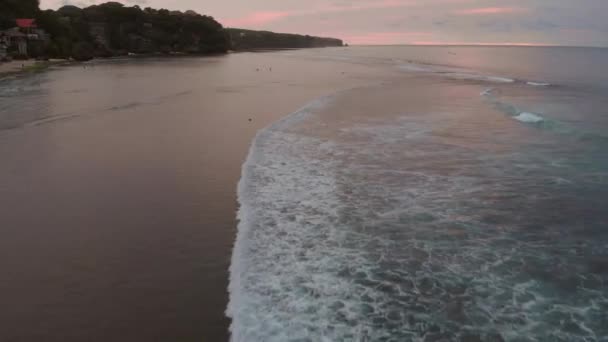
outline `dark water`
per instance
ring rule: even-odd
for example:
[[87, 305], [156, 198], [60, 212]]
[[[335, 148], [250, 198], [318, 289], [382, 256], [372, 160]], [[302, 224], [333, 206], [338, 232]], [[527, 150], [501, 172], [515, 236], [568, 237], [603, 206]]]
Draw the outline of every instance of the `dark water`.
[[322, 52], [286, 53], [291, 58], [338, 61], [392, 71], [399, 76], [321, 98], [258, 134], [250, 153], [239, 187], [240, 220], [237, 244], [232, 262], [229, 313], [233, 318], [232, 329], [234, 341], [608, 341], [608, 74], [608, 49], [437, 47], [381, 47], [326, 50]]

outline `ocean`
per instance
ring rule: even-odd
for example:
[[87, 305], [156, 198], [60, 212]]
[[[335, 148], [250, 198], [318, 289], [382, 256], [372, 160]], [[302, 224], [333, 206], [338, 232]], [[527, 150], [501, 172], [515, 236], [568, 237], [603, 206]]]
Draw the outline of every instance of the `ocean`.
[[280, 53], [286, 58], [336, 61], [375, 68], [395, 75], [321, 97], [258, 133], [253, 143], [238, 186], [239, 214], [238, 235], [231, 265], [229, 313], [232, 341], [608, 341], [608, 49], [505, 47], [357, 47]]
[[608, 49], [535, 47], [477, 47], [363, 46], [359, 47], [240, 53], [204, 58], [154, 58], [111, 60], [55, 67], [46, 72], [0, 80], [0, 342], [206, 341], [212, 342], [363, 341], [608, 341]]

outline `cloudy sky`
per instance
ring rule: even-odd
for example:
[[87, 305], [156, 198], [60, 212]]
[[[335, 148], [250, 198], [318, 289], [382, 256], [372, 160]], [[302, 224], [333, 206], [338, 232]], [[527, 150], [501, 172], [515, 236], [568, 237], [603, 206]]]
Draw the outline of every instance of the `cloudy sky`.
[[[546, 45], [608, 46], [608, 0], [220, 0], [119, 0], [126, 4], [181, 10], [192, 9], [200, 13], [213, 16], [226, 26], [337, 37], [351, 44], [515, 44]], [[56, 8], [65, 4], [84, 6], [105, 1], [99, 0], [40, 0], [43, 8]]]

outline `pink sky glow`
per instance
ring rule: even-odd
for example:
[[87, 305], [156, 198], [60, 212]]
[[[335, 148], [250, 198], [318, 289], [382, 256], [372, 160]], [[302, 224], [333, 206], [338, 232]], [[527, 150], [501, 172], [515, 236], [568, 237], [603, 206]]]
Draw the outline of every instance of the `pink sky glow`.
[[260, 11], [251, 13], [243, 17], [231, 19], [226, 19], [222, 20], [223, 24], [230, 27], [262, 27], [267, 24], [281, 19], [293, 15], [289, 12], [271, 11]]
[[527, 12], [527, 8], [513, 7], [487, 7], [485, 8], [476, 8], [470, 9], [458, 10], [454, 13], [465, 15], [488, 15], [509, 14]]
[[[215, 17], [225, 26], [232, 27], [314, 35], [340, 38], [351, 44], [459, 44], [608, 46], [608, 22], [604, 19], [608, 9], [608, 0], [380, 0], [147, 0], [114, 0], [129, 6], [138, 5], [142, 7], [165, 8], [173, 10], [192, 10]], [[68, 4], [84, 7], [104, 2], [109, 0], [41, 0], [42, 8], [56, 8]]]

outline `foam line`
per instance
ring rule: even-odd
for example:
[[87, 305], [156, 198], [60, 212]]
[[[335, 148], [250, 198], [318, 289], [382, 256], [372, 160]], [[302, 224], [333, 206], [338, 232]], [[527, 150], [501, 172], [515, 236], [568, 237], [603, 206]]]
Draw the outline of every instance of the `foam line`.
[[529, 81], [525, 83], [528, 85], [538, 87], [547, 87], [552, 85], [549, 83], [541, 82], [537, 82]]
[[521, 122], [528, 123], [539, 123], [545, 120], [540, 116], [536, 114], [527, 112], [522, 112], [513, 118]]

